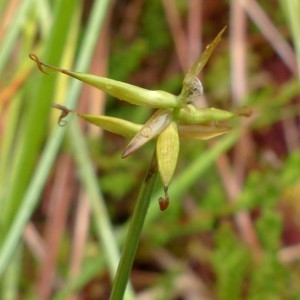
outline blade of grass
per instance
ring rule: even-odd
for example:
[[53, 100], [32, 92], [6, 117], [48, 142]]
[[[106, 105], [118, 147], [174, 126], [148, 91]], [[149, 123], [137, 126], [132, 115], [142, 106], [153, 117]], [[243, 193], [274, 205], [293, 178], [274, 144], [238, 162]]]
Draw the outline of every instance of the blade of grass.
[[40, 27], [41, 33], [42, 36], [46, 36], [51, 28], [52, 18], [50, 6], [50, 4], [46, 1], [35, 0], [35, 4], [38, 10], [38, 14]]
[[290, 1], [281, 0], [281, 5], [283, 8], [285, 12], [288, 24], [289, 24], [292, 34], [296, 52], [298, 71], [298, 76], [300, 79], [300, 21], [299, 17], [300, 13], [300, 2], [297, 0], [288, 0]]
[[19, 10], [15, 12], [14, 22], [11, 22], [6, 34], [1, 44], [0, 51], [0, 73], [2, 73], [3, 69], [9, 60], [8, 58], [14, 48], [17, 39], [19, 34], [22, 29], [23, 23], [26, 18], [26, 14], [27, 14], [29, 9], [32, 8], [32, 0], [25, 0], [20, 3], [18, 9]]
[[11, 261], [8, 268], [7, 273], [1, 285], [0, 291], [1, 291], [0, 295], [1, 299], [17, 299], [18, 297], [18, 290], [19, 282], [21, 278], [22, 249], [22, 245], [19, 244], [16, 250], [15, 259]]
[[62, 288], [54, 295], [53, 296], [52, 300], [63, 300], [68, 299], [69, 296], [73, 293], [75, 293], [79, 291], [90, 282], [93, 277], [99, 276], [99, 270], [100, 270], [104, 269], [105, 265], [105, 257], [102, 256], [98, 257], [100, 256], [96, 257], [90, 258], [86, 260], [85, 261], [79, 274], [70, 281], [65, 283], [64, 284]]
[[[96, 224], [98, 237], [101, 242], [102, 240], [102, 246], [107, 257], [108, 261], [108, 265], [111, 277], [113, 278], [117, 269], [119, 258], [119, 252], [115, 242], [114, 244], [115, 237], [114, 233], [105, 204], [103, 197], [99, 188], [98, 182], [89, 157], [87, 148], [77, 120], [74, 120], [70, 127], [70, 137], [73, 147], [73, 153], [79, 169], [81, 180], [84, 185], [89, 196], [90, 203]], [[133, 299], [133, 293], [131, 289], [126, 296], [126, 299]], [[123, 298], [115, 298], [119, 300]]]
[[18, 118], [21, 108], [20, 95], [16, 95], [13, 100], [12, 104], [9, 107], [6, 113], [7, 119], [6, 117], [5, 124], [6, 130], [0, 141], [0, 182], [2, 183], [0, 187], [0, 194], [1, 204], [3, 204], [2, 202], [6, 197], [7, 192], [6, 187], [9, 181], [10, 171], [9, 173], [10, 167], [10, 162], [14, 152], [13, 147], [14, 139], [16, 138], [15, 133], [16, 127], [17, 129]]
[[286, 64], [293, 73], [297, 73], [297, 69], [295, 63], [295, 57], [292, 49], [282, 36], [278, 30], [275, 24], [274, 25], [268, 16], [262, 8], [259, 2], [254, 0], [239, 0], [240, 4], [244, 7], [246, 11], [259, 28], [261, 32], [266, 38], [280, 57], [281, 57], [282, 61]]
[[[17, 152], [12, 171], [11, 180], [8, 191], [8, 200], [5, 204], [3, 217], [4, 219], [3, 232], [6, 232], [21, 202], [30, 179], [42, 144], [45, 137], [48, 117], [50, 110], [50, 104], [53, 100], [53, 96], [55, 88], [55, 77], [40, 76], [35, 83], [31, 82], [35, 85], [34, 93], [28, 105], [27, 111], [25, 117], [22, 121], [21, 132], [20, 138], [16, 147], [19, 151]], [[77, 7], [73, 0], [60, 0], [56, 2], [54, 18], [54, 24], [45, 48], [45, 56], [50, 62], [59, 63], [63, 52], [70, 27], [73, 15]], [[41, 100], [41, 94], [43, 99]]]
[[[0, 278], [3, 273], [8, 263], [21, 236], [23, 229], [33, 212], [37, 204], [43, 187], [46, 181], [65, 133], [66, 128], [56, 128], [50, 137], [40, 158], [39, 164], [33, 176], [29, 186], [16, 214], [15, 214], [13, 222], [5, 239], [0, 249]], [[91, 14], [86, 29], [89, 34], [83, 38], [82, 45], [77, 60], [76, 69], [84, 71], [87, 69], [98, 37], [99, 31], [103, 23], [108, 6], [109, 1], [98, 0], [94, 4], [91, 10]], [[81, 85], [79, 81], [73, 81], [69, 91], [67, 105], [70, 107], [74, 107], [80, 91]]]

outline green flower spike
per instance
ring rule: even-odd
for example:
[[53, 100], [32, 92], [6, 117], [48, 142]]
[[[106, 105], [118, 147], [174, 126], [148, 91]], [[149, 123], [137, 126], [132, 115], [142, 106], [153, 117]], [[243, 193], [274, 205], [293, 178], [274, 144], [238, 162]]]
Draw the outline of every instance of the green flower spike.
[[[97, 76], [88, 74], [70, 71], [49, 65], [41, 62], [35, 54], [29, 54], [30, 58], [35, 61], [40, 71], [48, 75], [45, 69], [63, 73], [80, 80], [104, 91], [112, 96], [136, 105], [141, 105], [158, 109], [144, 125], [140, 124], [136, 124], [129, 121], [107, 116], [99, 116], [77, 113], [78, 116], [93, 124], [101, 127], [104, 129], [131, 139], [128, 145], [123, 152], [122, 157], [126, 157], [132, 154], [150, 140], [157, 138], [156, 147], [156, 153], [159, 171], [164, 187], [165, 197], [159, 198], [160, 209], [165, 210], [169, 204], [168, 188], [176, 168], [179, 150], [179, 138], [186, 139], [206, 140], [228, 132], [232, 129], [227, 125], [227, 121], [238, 116], [249, 116], [252, 112], [247, 108], [241, 108], [234, 112], [227, 111], [214, 108], [196, 108], [192, 103], [203, 95], [203, 88], [201, 82], [197, 77], [199, 73], [203, 68], [217, 45], [220, 41], [225, 27], [217, 36], [193, 65], [184, 77], [182, 90], [179, 96], [173, 95], [164, 91], [154, 91], [148, 90], [132, 85], [107, 78]], [[62, 111], [59, 121], [59, 125], [65, 125], [63, 118], [72, 111], [58, 104], [53, 104], [53, 107]]]

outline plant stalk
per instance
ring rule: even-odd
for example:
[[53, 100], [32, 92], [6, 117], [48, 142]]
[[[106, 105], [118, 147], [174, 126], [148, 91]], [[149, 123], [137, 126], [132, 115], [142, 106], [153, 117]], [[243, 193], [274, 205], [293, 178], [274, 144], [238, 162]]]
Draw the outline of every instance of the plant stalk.
[[122, 251], [121, 256], [116, 275], [115, 279], [114, 279], [112, 291], [110, 296], [110, 300], [116, 300], [123, 299], [124, 294], [131, 270], [138, 245], [140, 239], [141, 233], [144, 223], [150, 202], [153, 189], [157, 175], [158, 170], [157, 167], [156, 153], [154, 151], [154, 154], [148, 170], [141, 188], [140, 192], [132, 217], [125, 242]]

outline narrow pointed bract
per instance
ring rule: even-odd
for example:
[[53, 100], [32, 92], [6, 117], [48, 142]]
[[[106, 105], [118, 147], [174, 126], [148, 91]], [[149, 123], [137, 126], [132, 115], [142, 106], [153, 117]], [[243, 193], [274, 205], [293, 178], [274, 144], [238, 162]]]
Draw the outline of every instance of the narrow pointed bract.
[[213, 41], [206, 47], [204, 51], [200, 56], [194, 63], [185, 76], [183, 81], [183, 85], [182, 90], [179, 96], [179, 101], [180, 103], [184, 103], [188, 102], [188, 99], [190, 92], [189, 88], [190, 84], [191, 78], [196, 77], [197, 77], [205, 65], [215, 49], [219, 43], [223, 34], [226, 29], [226, 27], [224, 27], [219, 33]]
[[139, 131], [133, 138], [127, 146], [122, 155], [123, 159], [124, 158], [128, 156], [141, 147], [146, 143], [161, 133], [168, 125], [171, 121], [169, 111], [164, 109], [160, 109], [151, 117]]
[[203, 140], [207, 140], [220, 135], [230, 132], [233, 129], [229, 126], [223, 125], [221, 125], [215, 122], [210, 122], [209, 124], [205, 124], [201, 125], [202, 124], [194, 125], [178, 125], [178, 129], [180, 138], [187, 139]]
[[222, 36], [225, 31], [227, 27], [226, 25], [219, 33], [211, 43], [207, 46], [206, 47], [204, 51], [194, 63], [190, 69], [189, 70], [184, 80], [185, 81], [188, 77], [190, 74], [195, 76], [199, 76], [198, 75], [206, 64], [208, 60], [217, 46], [221, 40]]

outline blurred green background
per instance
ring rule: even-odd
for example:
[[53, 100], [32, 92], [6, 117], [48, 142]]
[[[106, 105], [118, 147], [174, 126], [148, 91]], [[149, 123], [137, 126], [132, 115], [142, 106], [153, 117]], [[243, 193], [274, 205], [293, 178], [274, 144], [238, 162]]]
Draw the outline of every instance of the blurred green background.
[[154, 145], [150, 143], [129, 158], [120, 159], [127, 140], [82, 122], [71, 116], [64, 128], [57, 125], [58, 113], [51, 109], [51, 102], [60, 103], [85, 113], [110, 115], [142, 123], [153, 113], [150, 109], [131, 105], [114, 99], [63, 75], [43, 75], [28, 57], [29, 53], [35, 53], [45, 62], [65, 68], [112, 78], [150, 89], [162, 89], [178, 95], [184, 74], [205, 47], [226, 24], [227, 29], [220, 44], [200, 76], [206, 94], [197, 105], [233, 110], [242, 105], [249, 105], [254, 112], [251, 117], [233, 124], [235, 131], [210, 142], [184, 141], [181, 146], [178, 166], [169, 190], [171, 201], [169, 209], [161, 213], [157, 201], [163, 190], [158, 180], [131, 276], [131, 287], [125, 299], [300, 299], [300, 141], [299, 136], [300, 0], [199, 1], [136, 0], [104, 1], [54, 0], [0, 0], [0, 263], [0, 299], [108, 299], [122, 244], [143, 176], [150, 161]]

